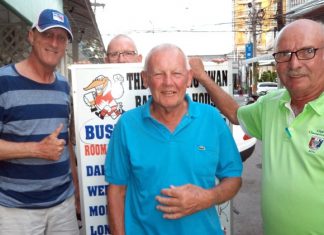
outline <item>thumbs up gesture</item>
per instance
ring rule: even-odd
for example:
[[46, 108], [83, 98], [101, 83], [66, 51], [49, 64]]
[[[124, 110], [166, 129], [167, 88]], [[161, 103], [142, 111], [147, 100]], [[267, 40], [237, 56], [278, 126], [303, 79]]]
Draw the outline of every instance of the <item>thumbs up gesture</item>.
[[65, 140], [63, 139], [59, 139], [57, 138], [63, 128], [63, 124], [60, 124], [52, 133], [43, 139], [38, 143], [38, 153], [37, 155], [41, 158], [47, 159], [50, 160], [54, 160], [54, 161], [59, 159], [64, 149], [65, 144]]

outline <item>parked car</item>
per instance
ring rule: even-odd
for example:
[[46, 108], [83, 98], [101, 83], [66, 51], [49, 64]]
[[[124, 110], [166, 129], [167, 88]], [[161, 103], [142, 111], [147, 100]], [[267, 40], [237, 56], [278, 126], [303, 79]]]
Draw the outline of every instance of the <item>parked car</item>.
[[246, 105], [256, 102], [259, 97], [259, 95], [253, 94], [245, 96], [244, 100], [244, 104]]
[[278, 89], [278, 83], [274, 82], [259, 82], [257, 85], [257, 95], [263, 95], [267, 93], [269, 91], [273, 90]]
[[241, 156], [242, 161], [244, 161], [251, 156], [255, 148], [256, 140], [257, 142], [256, 138], [248, 136], [247, 133], [246, 135], [240, 125], [233, 125], [233, 137], [235, 141]]

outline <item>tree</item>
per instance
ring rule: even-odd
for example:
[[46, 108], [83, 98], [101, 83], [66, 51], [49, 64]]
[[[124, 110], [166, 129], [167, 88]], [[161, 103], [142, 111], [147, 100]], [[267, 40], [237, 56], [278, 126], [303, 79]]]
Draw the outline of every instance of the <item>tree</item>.
[[261, 75], [260, 81], [258, 82], [264, 82], [268, 81], [271, 82], [276, 82], [277, 74], [276, 72], [268, 70], [268, 71], [263, 72]]

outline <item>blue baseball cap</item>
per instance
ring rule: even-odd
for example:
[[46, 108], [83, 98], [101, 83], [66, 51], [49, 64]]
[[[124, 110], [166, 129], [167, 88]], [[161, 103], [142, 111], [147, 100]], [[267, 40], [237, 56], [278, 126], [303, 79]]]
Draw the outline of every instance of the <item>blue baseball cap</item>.
[[72, 42], [73, 36], [69, 21], [66, 15], [56, 10], [52, 9], [46, 9], [41, 12], [39, 16], [38, 21], [33, 24], [32, 29], [36, 28], [39, 32], [43, 32], [49, 29], [53, 28], [57, 28], [57, 27], [65, 29], [68, 33], [69, 38]]

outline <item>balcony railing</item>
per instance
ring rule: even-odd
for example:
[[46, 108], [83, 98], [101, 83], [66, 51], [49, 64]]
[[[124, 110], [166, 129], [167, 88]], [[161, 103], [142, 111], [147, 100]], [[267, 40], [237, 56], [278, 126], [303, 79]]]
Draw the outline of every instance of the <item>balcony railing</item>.
[[296, 7], [306, 3], [308, 2], [315, 1], [313, 0], [289, 0], [291, 1], [287, 1], [287, 10], [290, 10]]

